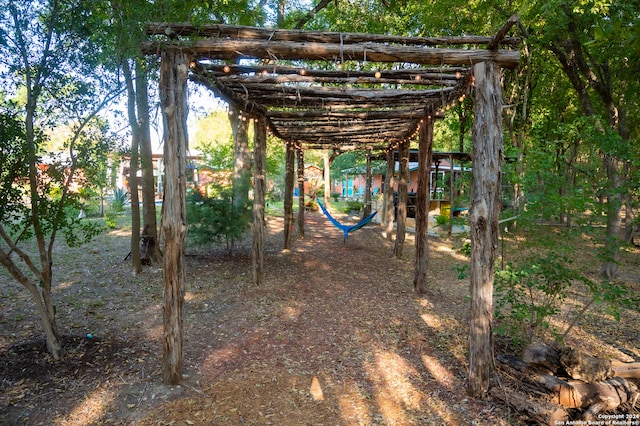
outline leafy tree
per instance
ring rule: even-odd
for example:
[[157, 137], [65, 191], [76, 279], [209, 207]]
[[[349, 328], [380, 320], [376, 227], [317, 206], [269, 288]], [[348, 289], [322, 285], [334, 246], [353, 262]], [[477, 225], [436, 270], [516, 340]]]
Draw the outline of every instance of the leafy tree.
[[[15, 280], [25, 287], [33, 297], [45, 332], [48, 350], [54, 359], [62, 358], [62, 349], [52, 297], [54, 255], [53, 246], [60, 232], [69, 244], [82, 244], [96, 232], [95, 228], [69, 213], [71, 209], [79, 207], [79, 194], [74, 184], [78, 171], [85, 166], [80, 154], [94, 142], [86, 133], [97, 114], [115, 95], [107, 91], [107, 96], [100, 99], [101, 82], [109, 80], [109, 73], [99, 75], [94, 68], [96, 47], [91, 38], [96, 23], [82, 3], [72, 1], [22, 2], [5, 1], [0, 2], [0, 77], [4, 89], [17, 101], [3, 104], [2, 118], [9, 125], [2, 133], [2, 152], [11, 168], [3, 168], [1, 190], [4, 207], [0, 222], [0, 262]], [[67, 152], [65, 156], [47, 156], [44, 150], [49, 136], [57, 125], [70, 123], [71, 134], [66, 142]]]
[[203, 156], [203, 161], [209, 166], [216, 170], [233, 170], [234, 165], [233, 161], [234, 155], [233, 137], [229, 121], [227, 117], [228, 113], [223, 110], [217, 110], [212, 112], [197, 122], [197, 130], [195, 134], [194, 147], [202, 152]]

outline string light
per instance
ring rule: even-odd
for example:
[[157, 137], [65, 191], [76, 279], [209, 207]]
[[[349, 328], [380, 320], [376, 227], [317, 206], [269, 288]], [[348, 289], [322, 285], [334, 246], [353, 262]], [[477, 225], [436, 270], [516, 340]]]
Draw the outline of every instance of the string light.
[[421, 76], [420, 75], [416, 75], [415, 78], [416, 81], [420, 81], [421, 80]]
[[381, 77], [381, 73], [380, 71], [376, 71], [374, 75], [376, 77], [374, 78], [379, 78]]
[[460, 72], [456, 72], [455, 77], [457, 78], [455, 79], [459, 79], [461, 78], [461, 74]]
[[225, 73], [229, 73], [231, 70], [231, 68], [227, 65], [226, 64], [223, 68], [223, 70]]

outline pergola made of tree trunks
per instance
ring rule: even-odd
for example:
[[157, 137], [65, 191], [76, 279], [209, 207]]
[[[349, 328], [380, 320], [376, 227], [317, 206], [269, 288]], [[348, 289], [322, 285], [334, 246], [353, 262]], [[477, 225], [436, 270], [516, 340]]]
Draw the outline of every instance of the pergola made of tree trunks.
[[153, 23], [146, 26], [150, 40], [142, 46], [144, 54], [161, 56], [160, 91], [164, 128], [165, 188], [162, 233], [164, 237], [164, 330], [163, 347], [165, 383], [174, 384], [180, 382], [182, 366], [182, 309], [184, 296], [183, 243], [187, 225], [185, 212], [187, 129], [187, 79], [198, 82], [254, 120], [254, 168], [253, 275], [256, 285], [262, 282], [263, 257], [266, 137], [267, 129], [287, 143], [287, 170], [295, 149], [331, 149], [338, 152], [357, 149], [386, 154], [388, 163], [393, 162], [393, 150], [398, 150], [400, 162], [398, 187], [399, 199], [395, 254], [400, 257], [404, 240], [409, 153], [409, 140], [418, 134], [419, 148], [419, 176], [416, 207], [416, 249], [414, 286], [419, 293], [427, 290], [427, 224], [429, 184], [434, 119], [443, 115], [445, 107], [472, 93], [474, 105], [472, 198], [470, 212], [472, 250], [471, 255], [471, 290], [469, 391], [473, 396], [485, 393], [492, 369], [491, 330], [493, 263], [497, 242], [502, 146], [502, 92], [500, 86], [501, 68], [513, 69], [519, 65], [518, 39], [505, 36], [519, 18], [514, 15], [494, 36], [416, 37], [261, 28], [217, 24], [198, 26], [182, 23]]

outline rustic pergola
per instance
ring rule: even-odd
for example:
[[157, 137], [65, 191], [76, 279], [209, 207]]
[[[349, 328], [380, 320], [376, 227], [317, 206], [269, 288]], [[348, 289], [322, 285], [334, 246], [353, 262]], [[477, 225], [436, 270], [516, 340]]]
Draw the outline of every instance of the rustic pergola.
[[[515, 15], [494, 36], [414, 37], [259, 28], [227, 25], [149, 24], [146, 28], [151, 40], [143, 45], [144, 53], [161, 55], [160, 89], [165, 135], [166, 184], [162, 229], [165, 242], [164, 363], [164, 383], [179, 383], [182, 366], [182, 311], [184, 284], [182, 246], [186, 229], [185, 204], [185, 176], [187, 139], [186, 122], [187, 110], [186, 81], [190, 79], [203, 85], [255, 121], [254, 170], [253, 277], [256, 284], [262, 282], [266, 135], [268, 130], [287, 143], [287, 171], [292, 176], [295, 150], [322, 149], [338, 152], [357, 149], [384, 156], [393, 164], [393, 150], [399, 150], [400, 169], [398, 186], [399, 200], [395, 255], [401, 256], [404, 238], [409, 152], [409, 141], [418, 133], [419, 149], [419, 177], [416, 208], [416, 249], [414, 286], [418, 292], [426, 291], [428, 187], [434, 119], [444, 114], [444, 108], [473, 94], [475, 117], [473, 132], [473, 182], [470, 214], [472, 239], [469, 392], [478, 396], [486, 389], [491, 371], [491, 324], [494, 252], [497, 244], [502, 141], [501, 117], [502, 95], [500, 84], [501, 68], [516, 68], [519, 64], [518, 40], [505, 36], [518, 19]], [[293, 192], [293, 178], [287, 180], [286, 193]], [[289, 208], [292, 197], [284, 201]]]

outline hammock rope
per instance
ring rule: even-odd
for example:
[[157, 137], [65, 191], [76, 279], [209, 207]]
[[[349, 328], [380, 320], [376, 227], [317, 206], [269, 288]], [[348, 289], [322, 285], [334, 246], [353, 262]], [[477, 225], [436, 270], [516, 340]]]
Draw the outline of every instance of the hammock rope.
[[325, 215], [332, 224], [343, 232], [343, 238], [345, 242], [348, 238], [348, 234], [361, 228], [369, 223], [377, 213], [377, 210], [361, 220], [361, 221], [354, 225], [346, 225], [342, 224], [333, 217], [331, 215], [324, 205], [318, 200], [316, 200]]

